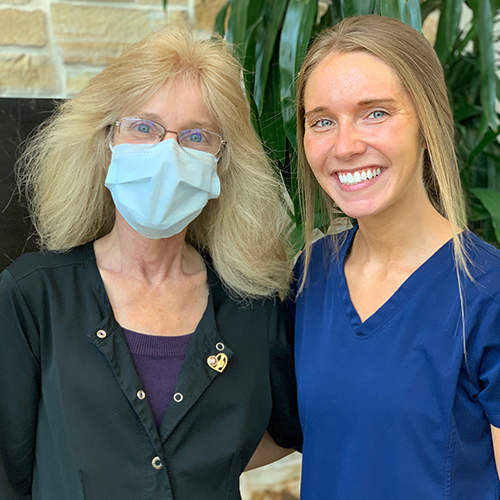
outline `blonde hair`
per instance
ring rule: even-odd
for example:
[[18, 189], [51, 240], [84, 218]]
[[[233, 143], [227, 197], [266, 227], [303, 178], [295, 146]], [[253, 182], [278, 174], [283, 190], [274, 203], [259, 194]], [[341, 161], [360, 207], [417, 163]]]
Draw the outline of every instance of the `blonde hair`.
[[303, 146], [304, 130], [304, 94], [310, 75], [327, 56], [333, 53], [366, 52], [379, 58], [393, 70], [411, 97], [415, 108], [421, 131], [427, 146], [423, 166], [423, 179], [428, 197], [436, 210], [450, 221], [457, 268], [463, 269], [468, 276], [467, 258], [463, 243], [457, 234], [466, 227], [465, 206], [454, 146], [454, 134], [453, 119], [448, 100], [442, 67], [436, 53], [425, 37], [401, 21], [391, 18], [373, 15], [367, 15], [346, 19], [319, 34], [305, 57], [297, 82], [297, 123], [298, 173], [301, 205], [304, 214], [306, 239], [304, 284], [311, 253], [312, 237], [315, 209], [320, 198], [322, 210], [328, 215], [331, 223], [338, 212], [327, 194], [321, 189], [308, 164]]
[[262, 297], [278, 292], [282, 297], [287, 293], [291, 274], [285, 231], [288, 219], [284, 207], [282, 186], [252, 126], [248, 103], [241, 85], [241, 67], [229, 53], [224, 41], [218, 38], [197, 41], [185, 30], [169, 28], [151, 34], [141, 41], [131, 46], [106, 69], [92, 80], [77, 97], [62, 104], [52, 117], [30, 139], [18, 165], [19, 183], [25, 188], [33, 220], [42, 250], [64, 251], [106, 235], [114, 226], [115, 208], [111, 197], [104, 184], [111, 155], [109, 145], [113, 123], [120, 118], [125, 109], [148, 100], [164, 85], [177, 79], [189, 79], [201, 85], [205, 103], [227, 144], [218, 165], [221, 188], [220, 198], [209, 201], [201, 215], [188, 227], [187, 240], [201, 250], [208, 249], [219, 276], [230, 291], [243, 298]]

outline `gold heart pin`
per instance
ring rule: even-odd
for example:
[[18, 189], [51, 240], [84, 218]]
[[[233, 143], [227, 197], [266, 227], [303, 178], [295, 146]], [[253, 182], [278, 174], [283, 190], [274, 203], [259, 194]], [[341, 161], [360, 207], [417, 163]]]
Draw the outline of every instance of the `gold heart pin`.
[[210, 356], [207, 358], [207, 362], [208, 366], [214, 370], [219, 372], [223, 372], [227, 365], [228, 361], [226, 354], [222, 353], [218, 353], [220, 354]]

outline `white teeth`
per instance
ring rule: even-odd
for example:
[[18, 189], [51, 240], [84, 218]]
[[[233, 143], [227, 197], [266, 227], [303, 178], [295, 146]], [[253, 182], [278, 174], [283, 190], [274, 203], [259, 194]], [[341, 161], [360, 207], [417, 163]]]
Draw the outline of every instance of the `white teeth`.
[[338, 176], [339, 180], [342, 185], [346, 184], [348, 185], [352, 185], [369, 180], [380, 175], [382, 170], [379, 168], [373, 170], [369, 169], [361, 171], [356, 171], [353, 173], [350, 172], [346, 173], [339, 173]]

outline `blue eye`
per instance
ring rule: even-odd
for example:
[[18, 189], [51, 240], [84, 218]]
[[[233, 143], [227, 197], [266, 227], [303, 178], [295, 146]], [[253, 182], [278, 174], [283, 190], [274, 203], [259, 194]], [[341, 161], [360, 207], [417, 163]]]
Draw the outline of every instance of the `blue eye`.
[[388, 113], [384, 111], [380, 110], [377, 110], [370, 113], [369, 117], [374, 117], [372, 118], [379, 119], [384, 117], [389, 114]]
[[137, 131], [142, 133], [146, 133], [146, 134], [150, 132], [151, 131], [151, 127], [148, 125], [144, 123], [142, 123], [137, 126]]
[[322, 119], [315, 123], [315, 125], [322, 127], [327, 127], [333, 125], [333, 123], [331, 120], [327, 119]]
[[199, 132], [193, 132], [188, 137], [188, 139], [190, 142], [194, 142], [199, 143], [203, 141], [203, 137], [201, 133]]

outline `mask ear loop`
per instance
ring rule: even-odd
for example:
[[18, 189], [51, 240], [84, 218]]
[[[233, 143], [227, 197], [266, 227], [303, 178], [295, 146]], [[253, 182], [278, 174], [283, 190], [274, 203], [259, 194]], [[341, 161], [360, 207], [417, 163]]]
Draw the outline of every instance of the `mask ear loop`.
[[224, 140], [222, 140], [221, 143], [219, 150], [215, 155], [217, 163], [218, 163], [221, 158], [227, 144], [228, 143]]

